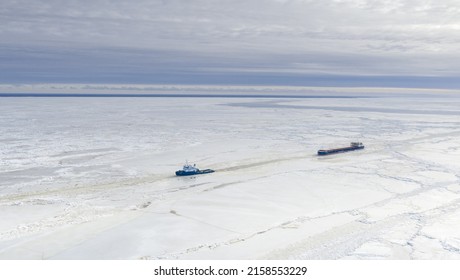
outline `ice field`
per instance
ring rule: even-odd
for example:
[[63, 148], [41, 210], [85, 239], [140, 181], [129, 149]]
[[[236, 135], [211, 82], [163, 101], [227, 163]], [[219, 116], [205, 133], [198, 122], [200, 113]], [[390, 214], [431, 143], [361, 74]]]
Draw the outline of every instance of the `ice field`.
[[[460, 259], [460, 95], [434, 92], [420, 93], [342, 93], [336, 98], [134, 98], [94, 97], [36, 98], [0, 97], [0, 259]], [[318, 149], [345, 146], [352, 141], [361, 141], [367, 147], [363, 150], [321, 157], [315, 156]], [[187, 159], [201, 168], [213, 168], [215, 173], [189, 177], [173, 176]]]

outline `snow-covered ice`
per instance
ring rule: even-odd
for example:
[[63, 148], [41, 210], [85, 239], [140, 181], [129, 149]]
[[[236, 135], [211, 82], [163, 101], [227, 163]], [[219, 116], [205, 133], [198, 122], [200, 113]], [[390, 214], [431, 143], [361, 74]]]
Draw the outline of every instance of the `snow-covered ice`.
[[[357, 98], [274, 99], [270, 98], [73, 98], [0, 98], [0, 259], [460, 259], [460, 95], [423, 91], [423, 93], [341, 93], [342, 97], [351, 95]], [[315, 156], [317, 149], [347, 145], [352, 141], [361, 141], [367, 146], [364, 150], [322, 157]], [[216, 173], [189, 177], [175, 177], [174, 173], [187, 159], [202, 168], [214, 168]]]

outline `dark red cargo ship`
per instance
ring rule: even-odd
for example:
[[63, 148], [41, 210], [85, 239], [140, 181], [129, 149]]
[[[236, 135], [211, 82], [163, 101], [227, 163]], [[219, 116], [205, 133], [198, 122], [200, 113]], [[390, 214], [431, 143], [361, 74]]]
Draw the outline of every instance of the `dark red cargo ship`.
[[364, 149], [364, 145], [360, 142], [351, 142], [350, 146], [348, 147], [339, 148], [326, 150], [318, 150], [318, 153], [317, 151], [318, 156], [331, 155], [329, 154], [341, 153], [356, 150]]

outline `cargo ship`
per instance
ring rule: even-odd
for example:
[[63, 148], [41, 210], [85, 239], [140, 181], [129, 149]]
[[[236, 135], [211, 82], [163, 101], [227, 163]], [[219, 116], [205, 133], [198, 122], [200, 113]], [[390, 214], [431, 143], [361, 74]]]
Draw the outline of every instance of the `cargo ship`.
[[176, 176], [186, 176], [203, 174], [212, 173], [215, 171], [211, 169], [207, 169], [201, 170], [197, 168], [195, 163], [192, 167], [192, 165], [188, 164], [188, 162], [186, 162], [182, 170], [179, 170], [175, 172]]
[[350, 146], [348, 147], [339, 148], [324, 150], [322, 149], [317, 151], [318, 156], [331, 155], [329, 154], [341, 153], [356, 150], [364, 149], [364, 145], [360, 142], [351, 142]]

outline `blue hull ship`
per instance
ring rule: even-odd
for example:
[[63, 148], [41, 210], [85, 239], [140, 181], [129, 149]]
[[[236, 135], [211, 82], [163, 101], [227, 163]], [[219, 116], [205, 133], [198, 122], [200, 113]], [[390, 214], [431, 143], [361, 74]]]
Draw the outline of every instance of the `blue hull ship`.
[[350, 146], [348, 147], [339, 148], [326, 150], [318, 150], [318, 153], [317, 151], [318, 156], [323, 156], [333, 154], [346, 152], [356, 150], [364, 149], [364, 145], [360, 142], [352, 142]]
[[182, 170], [179, 170], [175, 172], [176, 176], [187, 176], [204, 174], [211, 173], [215, 172], [215, 171], [211, 169], [207, 169], [201, 170], [197, 168], [195, 164], [193, 166], [187, 163], [184, 165]]

